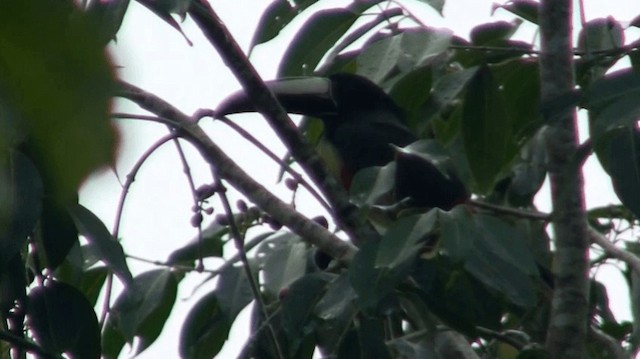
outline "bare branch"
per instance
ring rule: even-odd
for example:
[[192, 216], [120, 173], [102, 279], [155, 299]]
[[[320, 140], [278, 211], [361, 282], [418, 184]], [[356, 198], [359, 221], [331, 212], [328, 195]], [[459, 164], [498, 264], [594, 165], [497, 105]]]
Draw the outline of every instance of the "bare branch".
[[639, 274], [640, 274], [640, 258], [628, 251], [626, 251], [618, 247], [613, 243], [596, 231], [590, 227], [589, 231], [589, 235], [592, 242], [598, 245], [604, 249], [607, 254], [626, 263], [632, 270]]

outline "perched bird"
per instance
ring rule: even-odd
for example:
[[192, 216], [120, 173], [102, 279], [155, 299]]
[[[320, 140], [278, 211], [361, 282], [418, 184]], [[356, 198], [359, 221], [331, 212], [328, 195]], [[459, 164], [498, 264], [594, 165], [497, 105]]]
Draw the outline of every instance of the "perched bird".
[[[367, 78], [353, 74], [339, 73], [326, 78], [316, 77], [291, 78], [268, 82], [267, 85], [288, 113], [305, 115], [321, 119], [324, 125], [324, 142], [333, 147], [333, 152], [338, 158], [331, 161], [344, 186], [348, 189], [354, 175], [362, 169], [374, 166], [383, 166], [396, 159], [396, 183], [395, 196], [398, 201], [409, 197], [411, 206], [424, 207], [436, 207], [447, 210], [469, 198], [469, 194], [460, 180], [452, 173], [445, 173], [421, 157], [397, 150], [392, 146], [405, 147], [418, 139], [405, 123], [403, 111], [383, 90]], [[226, 98], [217, 109], [219, 116], [243, 112], [255, 111], [251, 101], [243, 91], [239, 91]]]

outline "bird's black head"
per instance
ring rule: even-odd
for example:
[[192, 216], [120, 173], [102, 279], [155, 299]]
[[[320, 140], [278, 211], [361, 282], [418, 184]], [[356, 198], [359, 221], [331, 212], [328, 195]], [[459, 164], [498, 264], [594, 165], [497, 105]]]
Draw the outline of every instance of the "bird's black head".
[[348, 73], [339, 73], [328, 76], [331, 82], [331, 96], [335, 102], [339, 111], [348, 111], [365, 109], [369, 110], [378, 109], [384, 109], [395, 113], [398, 117], [402, 117], [402, 111], [388, 94], [383, 91], [379, 86], [367, 78], [362, 76]]

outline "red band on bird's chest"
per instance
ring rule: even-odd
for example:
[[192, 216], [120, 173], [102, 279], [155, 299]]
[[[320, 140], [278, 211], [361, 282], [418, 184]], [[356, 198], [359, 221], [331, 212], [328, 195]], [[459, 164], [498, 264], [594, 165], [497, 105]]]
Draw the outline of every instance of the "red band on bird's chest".
[[341, 182], [344, 188], [348, 191], [350, 188], [351, 184], [353, 180], [353, 173], [344, 168], [341, 169], [340, 178]]

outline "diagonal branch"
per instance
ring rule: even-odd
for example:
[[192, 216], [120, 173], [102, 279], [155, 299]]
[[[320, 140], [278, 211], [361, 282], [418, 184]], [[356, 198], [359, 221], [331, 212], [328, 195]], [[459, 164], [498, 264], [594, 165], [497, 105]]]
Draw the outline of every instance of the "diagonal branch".
[[632, 270], [639, 274], [640, 274], [640, 258], [634, 254], [628, 251], [626, 251], [618, 247], [613, 243], [599, 233], [593, 229], [589, 229], [589, 235], [592, 242], [598, 245], [604, 249], [607, 254], [626, 263]]
[[254, 180], [226, 155], [190, 117], [162, 99], [152, 94], [125, 82], [119, 82], [120, 89], [118, 96], [129, 99], [144, 109], [149, 111], [164, 119], [167, 119], [166, 123], [175, 126], [178, 135], [191, 142], [200, 152], [204, 159], [214, 167], [217, 175], [229, 183], [264, 211], [297, 234], [304, 240], [342, 262], [349, 262], [357, 250], [353, 246], [337, 237], [316, 222], [307, 218], [282, 201]]

